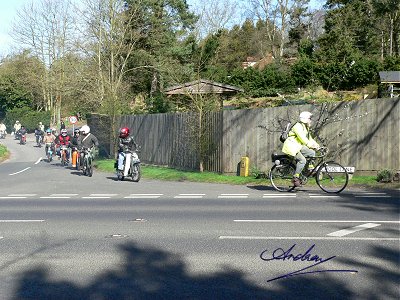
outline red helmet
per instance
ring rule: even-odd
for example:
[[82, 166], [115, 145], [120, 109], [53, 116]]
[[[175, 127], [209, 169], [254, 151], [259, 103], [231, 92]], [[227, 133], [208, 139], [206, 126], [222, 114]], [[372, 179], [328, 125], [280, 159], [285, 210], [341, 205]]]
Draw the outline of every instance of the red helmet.
[[124, 127], [120, 129], [120, 133], [119, 134], [120, 138], [124, 138], [128, 137], [130, 133], [130, 129], [128, 127]]

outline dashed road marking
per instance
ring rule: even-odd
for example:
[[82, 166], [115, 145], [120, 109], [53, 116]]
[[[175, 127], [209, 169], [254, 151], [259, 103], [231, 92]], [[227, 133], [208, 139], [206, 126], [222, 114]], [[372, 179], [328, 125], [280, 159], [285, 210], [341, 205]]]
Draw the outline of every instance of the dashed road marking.
[[385, 194], [387, 193], [381, 192], [358, 192], [360, 193], [355, 193], [353, 194], [355, 198], [389, 198], [392, 196]]
[[249, 194], [222, 194], [217, 197], [219, 198], [248, 198]]
[[263, 194], [263, 198], [293, 198], [297, 197], [297, 195], [293, 193], [284, 193], [276, 194], [272, 193], [270, 194]]
[[306, 237], [286, 236], [279, 237], [273, 236], [219, 236], [219, 239], [226, 240], [234, 240], [232, 239], [241, 240], [343, 240], [366, 241], [400, 241], [400, 238], [372, 238], [350, 237], [316, 237], [310, 236]]
[[198, 198], [202, 198], [206, 195], [204, 194], [180, 194], [176, 196], [174, 196], [174, 198], [181, 199], [194, 198], [194, 199]]
[[345, 229], [337, 231], [327, 234], [328, 236], [335, 237], [341, 237], [363, 230], [373, 228], [379, 226], [380, 226], [380, 224], [374, 223], [366, 223], [361, 225], [360, 225], [347, 229]]
[[0, 220], [0, 223], [29, 223], [34, 222], [32, 223], [37, 222], [45, 222], [45, 220], [30, 220], [26, 219], [28, 220], [20, 219], [22, 220]]
[[36, 194], [10, 194], [7, 196], [12, 197], [30, 197], [38, 195]]
[[52, 194], [49, 196], [45, 196], [39, 197], [42, 199], [68, 199], [72, 197], [79, 195], [77, 194]]
[[375, 221], [363, 220], [281, 220], [251, 219], [237, 219], [232, 221], [237, 222], [253, 222], [258, 223], [256, 222], [273, 223], [366, 223], [364, 222], [371, 223], [379, 223], [396, 224], [400, 224], [400, 221], [394, 221], [382, 220], [378, 221], [374, 220]]
[[164, 195], [162, 194], [131, 194], [128, 196], [123, 197], [126, 199], [135, 199], [148, 198], [155, 199], [153, 198], [158, 198]]
[[312, 198], [337, 198], [341, 196], [338, 195], [333, 195], [317, 194], [309, 194], [309, 197]]
[[89, 194], [91, 195], [82, 197], [82, 199], [108, 199], [114, 196], [116, 196], [119, 194]]

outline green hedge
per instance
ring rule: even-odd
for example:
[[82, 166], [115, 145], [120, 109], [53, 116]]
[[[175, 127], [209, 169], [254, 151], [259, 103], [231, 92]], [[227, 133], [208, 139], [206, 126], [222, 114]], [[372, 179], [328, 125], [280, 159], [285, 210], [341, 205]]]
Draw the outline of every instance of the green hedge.
[[28, 132], [33, 132], [37, 126], [39, 122], [42, 122], [47, 129], [50, 125], [50, 121], [51, 117], [50, 112], [39, 111], [35, 111], [27, 107], [21, 108], [15, 108], [11, 110], [7, 111], [4, 123], [6, 124], [8, 133], [12, 131], [15, 121], [18, 120], [23, 125], [27, 128]]

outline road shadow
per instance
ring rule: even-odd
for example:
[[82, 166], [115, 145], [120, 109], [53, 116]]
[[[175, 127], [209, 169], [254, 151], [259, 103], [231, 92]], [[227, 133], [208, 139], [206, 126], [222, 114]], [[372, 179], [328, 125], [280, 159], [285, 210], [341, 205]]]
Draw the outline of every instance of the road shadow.
[[121, 181], [119, 180], [118, 180], [117, 176], [108, 176], [105, 178], [110, 180], [117, 181]]
[[271, 185], [270, 187], [267, 183], [263, 185], [262, 184], [256, 185], [248, 185], [247, 188], [252, 189], [250, 190], [265, 191], [276, 191]]
[[153, 247], [140, 247], [134, 242], [128, 242], [118, 246], [120, 252], [124, 259], [120, 267], [112, 270], [107, 270], [95, 277], [84, 286], [65, 280], [57, 280], [51, 279], [55, 273], [46, 265], [38, 265], [22, 273], [17, 280], [16, 288], [12, 299], [18, 300], [33, 299], [66, 299], [71, 300], [94, 299], [98, 300], [105, 299], [167, 299], [241, 299], [317, 299], [352, 299], [354, 295], [346, 285], [345, 281], [340, 282], [336, 279], [327, 275], [323, 277], [317, 276], [299, 276], [277, 281], [270, 288], [259, 286], [246, 279], [246, 274], [238, 270], [225, 266], [219, 272], [200, 275], [190, 274], [186, 265], [181, 256]]

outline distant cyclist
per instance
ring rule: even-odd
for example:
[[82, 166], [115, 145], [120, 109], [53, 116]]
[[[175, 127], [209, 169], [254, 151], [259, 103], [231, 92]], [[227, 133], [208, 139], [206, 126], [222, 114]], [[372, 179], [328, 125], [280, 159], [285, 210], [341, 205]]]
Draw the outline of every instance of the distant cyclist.
[[285, 141], [283, 145], [282, 152], [291, 156], [295, 157], [296, 161], [297, 161], [295, 173], [293, 177], [293, 184], [297, 187], [301, 185], [300, 175], [306, 163], [306, 157], [315, 157], [315, 151], [312, 149], [319, 149], [320, 147], [318, 143], [311, 136], [309, 127], [311, 123], [312, 114], [307, 111], [302, 111], [299, 116], [299, 122], [295, 123], [289, 132], [288, 137]]

